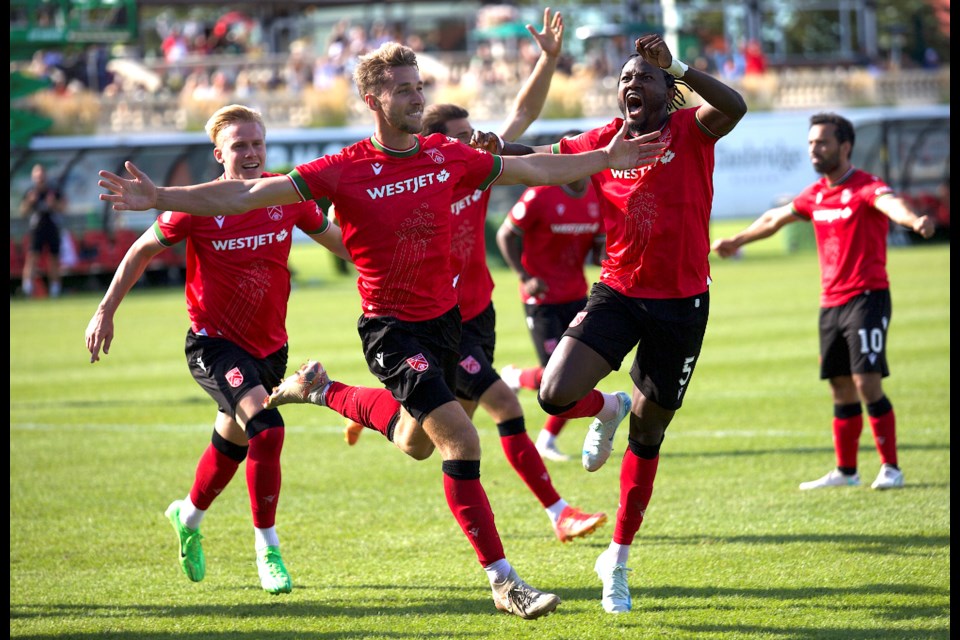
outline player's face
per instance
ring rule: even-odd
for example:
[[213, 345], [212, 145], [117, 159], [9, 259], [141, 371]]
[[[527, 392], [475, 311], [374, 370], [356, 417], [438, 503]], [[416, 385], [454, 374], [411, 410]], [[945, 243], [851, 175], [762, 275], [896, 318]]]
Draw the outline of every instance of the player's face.
[[469, 144], [475, 131], [467, 118], [448, 120], [445, 124], [445, 132], [447, 136], [457, 139], [465, 144]]
[[229, 179], [248, 179], [259, 178], [264, 170], [266, 154], [266, 148], [263, 129], [260, 124], [253, 122], [245, 122], [231, 125], [222, 130], [218, 136], [219, 144], [214, 153], [217, 160], [223, 164], [225, 177]]
[[388, 124], [402, 133], [416, 134], [422, 130], [422, 119], [425, 102], [423, 87], [418, 68], [410, 66], [392, 68], [388, 73], [388, 79], [384, 84], [380, 96], [382, 110]]
[[841, 164], [841, 146], [835, 134], [835, 126], [831, 124], [818, 124], [811, 127], [808, 134], [808, 150], [813, 168], [818, 173], [824, 175], [832, 174]]
[[667, 115], [667, 87], [662, 71], [639, 57], [633, 57], [628, 60], [621, 70], [618, 86], [618, 105], [632, 135], [639, 135], [657, 129]]

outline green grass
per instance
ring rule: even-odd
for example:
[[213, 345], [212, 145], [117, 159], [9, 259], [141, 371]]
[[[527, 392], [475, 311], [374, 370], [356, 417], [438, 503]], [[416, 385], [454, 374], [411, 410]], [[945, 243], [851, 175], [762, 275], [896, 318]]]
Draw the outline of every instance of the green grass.
[[[484, 574], [446, 507], [441, 488], [439, 457], [415, 463], [370, 431], [353, 450], [342, 442], [340, 418], [325, 408], [284, 407], [287, 430], [278, 531], [295, 586], [292, 594], [273, 598], [259, 589], [243, 470], [213, 506], [203, 524], [208, 571], [203, 583], [190, 584], [177, 567], [174, 535], [162, 513], [169, 502], [186, 494], [212, 427], [215, 407], [187, 373], [182, 348], [187, 325], [181, 289], [136, 289], [121, 306], [112, 353], [91, 366], [82, 335], [100, 295], [78, 294], [55, 301], [11, 300], [10, 435], [10, 636], [18, 638], [196, 639], [469, 638], [486, 639], [693, 638], [798, 640], [947, 638], [950, 626], [950, 383], [949, 246], [934, 244], [889, 251], [894, 307], [888, 349], [893, 373], [884, 386], [897, 411], [900, 454], [908, 485], [902, 491], [840, 490], [799, 492], [796, 484], [823, 474], [833, 465], [829, 388], [817, 376], [818, 277], [815, 253], [784, 254], [777, 238], [750, 246], [740, 261], [714, 261], [711, 318], [705, 346], [684, 405], [667, 433], [654, 495], [631, 555], [634, 612], [616, 617], [602, 612], [593, 561], [610, 540], [611, 523], [589, 538], [562, 545], [555, 540], [545, 514], [504, 461], [490, 417], [477, 415], [484, 448], [483, 478], [510, 561], [530, 583], [557, 592], [564, 601], [556, 613], [534, 622], [496, 613]], [[337, 379], [354, 384], [375, 384], [362, 361], [356, 329], [358, 298], [352, 278], [337, 276], [321, 249], [298, 244], [291, 261], [297, 273], [290, 306], [291, 366], [318, 356]], [[618, 495], [617, 463], [589, 475], [575, 463], [547, 465], [562, 496], [583, 508], [615, 513]], [[534, 362], [512, 276], [497, 270], [498, 364]], [[868, 486], [880, 465], [867, 428], [861, 442], [861, 471]], [[575, 421], [559, 439], [562, 450], [577, 451], [586, 421]], [[531, 393], [521, 395], [531, 433], [537, 432], [544, 417]], [[627, 363], [599, 385], [607, 391], [629, 387]], [[626, 434], [620, 433], [615, 448], [622, 453]]]

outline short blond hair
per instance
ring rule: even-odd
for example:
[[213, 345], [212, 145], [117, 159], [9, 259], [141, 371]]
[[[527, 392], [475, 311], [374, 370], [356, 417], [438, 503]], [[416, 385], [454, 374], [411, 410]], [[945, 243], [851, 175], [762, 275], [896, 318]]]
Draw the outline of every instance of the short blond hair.
[[367, 94], [378, 95], [387, 80], [387, 72], [392, 68], [408, 66], [418, 68], [415, 51], [409, 47], [395, 42], [387, 42], [371, 53], [361, 56], [353, 74], [355, 84], [361, 97]]
[[218, 136], [224, 129], [235, 124], [244, 123], [256, 123], [260, 125], [261, 129], [265, 135], [265, 126], [260, 112], [240, 104], [232, 104], [219, 109], [210, 117], [205, 126], [205, 130], [214, 145], [218, 145]]

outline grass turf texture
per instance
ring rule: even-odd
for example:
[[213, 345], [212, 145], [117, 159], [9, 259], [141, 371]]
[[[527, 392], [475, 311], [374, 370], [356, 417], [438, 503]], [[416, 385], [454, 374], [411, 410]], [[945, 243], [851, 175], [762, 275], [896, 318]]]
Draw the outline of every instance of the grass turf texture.
[[[287, 429], [278, 530], [295, 591], [275, 598], [259, 589], [243, 469], [211, 509], [202, 527], [209, 571], [203, 583], [191, 584], [178, 568], [174, 535], [162, 514], [169, 502], [187, 494], [199, 455], [208, 443], [216, 408], [187, 373], [182, 348], [187, 325], [181, 289], [136, 289], [120, 307], [112, 353], [93, 366], [82, 344], [85, 326], [100, 296], [83, 294], [52, 301], [11, 300], [10, 637], [19, 638], [147, 639], [520, 638], [914, 639], [947, 637], [950, 626], [950, 432], [949, 246], [933, 244], [889, 250], [894, 313], [888, 342], [892, 373], [884, 387], [896, 410], [905, 489], [881, 493], [868, 489], [880, 465], [867, 426], [861, 441], [860, 488], [799, 492], [797, 483], [819, 477], [834, 465], [830, 427], [832, 412], [827, 384], [817, 378], [818, 271], [814, 252], [785, 255], [777, 237], [746, 247], [744, 260], [714, 262], [710, 326], [688, 397], [667, 433], [653, 499], [630, 556], [633, 613], [614, 617], [602, 611], [593, 560], [609, 541], [618, 497], [618, 462], [626, 444], [626, 428], [618, 433], [611, 463], [590, 475], [576, 463], [547, 463], [557, 489], [572, 504], [609, 513], [612, 521], [591, 537], [560, 545], [539, 505], [506, 463], [489, 416], [476, 416], [484, 447], [483, 478], [510, 561], [530, 584], [557, 592], [564, 601], [556, 613], [534, 622], [496, 612], [485, 576], [444, 503], [438, 457], [415, 463], [370, 430], [352, 450], [343, 442], [341, 418], [326, 408], [283, 406]], [[376, 384], [363, 363], [354, 324], [360, 308], [352, 277], [336, 276], [329, 256], [319, 247], [296, 245], [291, 261], [296, 274], [289, 315], [291, 372], [307, 357], [319, 357], [336, 379], [355, 384]], [[495, 302], [499, 311], [497, 365], [535, 361], [511, 273], [498, 269]], [[568, 453], [578, 452], [587, 420], [571, 422], [558, 443]], [[544, 418], [531, 392], [520, 393], [533, 437]], [[627, 363], [599, 385], [606, 391], [629, 388]], [[739, 221], [715, 228], [715, 237], [743, 227]]]

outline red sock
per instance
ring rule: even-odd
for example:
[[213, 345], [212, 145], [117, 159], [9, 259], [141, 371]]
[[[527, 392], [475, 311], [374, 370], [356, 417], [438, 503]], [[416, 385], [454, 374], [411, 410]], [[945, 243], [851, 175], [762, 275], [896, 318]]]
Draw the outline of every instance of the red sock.
[[548, 416], [545, 424], [543, 428], [547, 431], [555, 436], [558, 436], [566, 423], [567, 419], [556, 416]]
[[274, 427], [262, 431], [250, 440], [246, 466], [246, 475], [254, 526], [258, 528], [268, 528], [274, 526], [281, 484], [281, 469], [280, 458], [284, 437], [284, 428]]
[[857, 468], [859, 442], [863, 426], [862, 413], [848, 418], [833, 418], [833, 437], [838, 467]]
[[513, 468], [541, 503], [543, 507], [547, 507], [557, 502], [561, 498], [553, 486], [549, 475], [541, 457], [526, 431], [518, 434], [500, 437], [500, 442], [507, 459]]
[[190, 500], [198, 510], [206, 510], [223, 489], [228, 485], [238, 468], [239, 462], [225, 455], [216, 449], [211, 443], [201, 457], [196, 470], [194, 483], [190, 491]]
[[445, 473], [443, 477], [445, 495], [450, 509], [461, 528], [474, 548], [481, 566], [485, 567], [505, 557], [504, 550], [495, 525], [493, 512], [479, 479], [466, 480], [453, 478]]
[[587, 417], [592, 417], [601, 411], [604, 405], [604, 398], [602, 393], [594, 388], [585, 396], [575, 403], [573, 407], [557, 415], [559, 417], [569, 419]]
[[896, 442], [895, 419], [895, 414], [893, 409], [880, 416], [869, 416], [869, 420], [878, 452], [882, 463], [889, 464], [896, 466], [898, 463]]
[[332, 382], [326, 391], [325, 396], [326, 405], [341, 415], [362, 425], [367, 428], [378, 431], [386, 437], [391, 424], [395, 423], [395, 419], [400, 410], [400, 403], [385, 389], [350, 386], [337, 382]]
[[620, 475], [620, 501], [613, 538], [613, 542], [624, 545], [631, 544], [643, 521], [645, 512], [652, 494], [654, 481], [658, 469], [659, 456], [651, 460], [638, 457], [628, 448], [623, 457]]
[[521, 388], [533, 390], [538, 390], [540, 387], [544, 369], [543, 367], [535, 367], [531, 368], [526, 368], [521, 370], [519, 380]]

